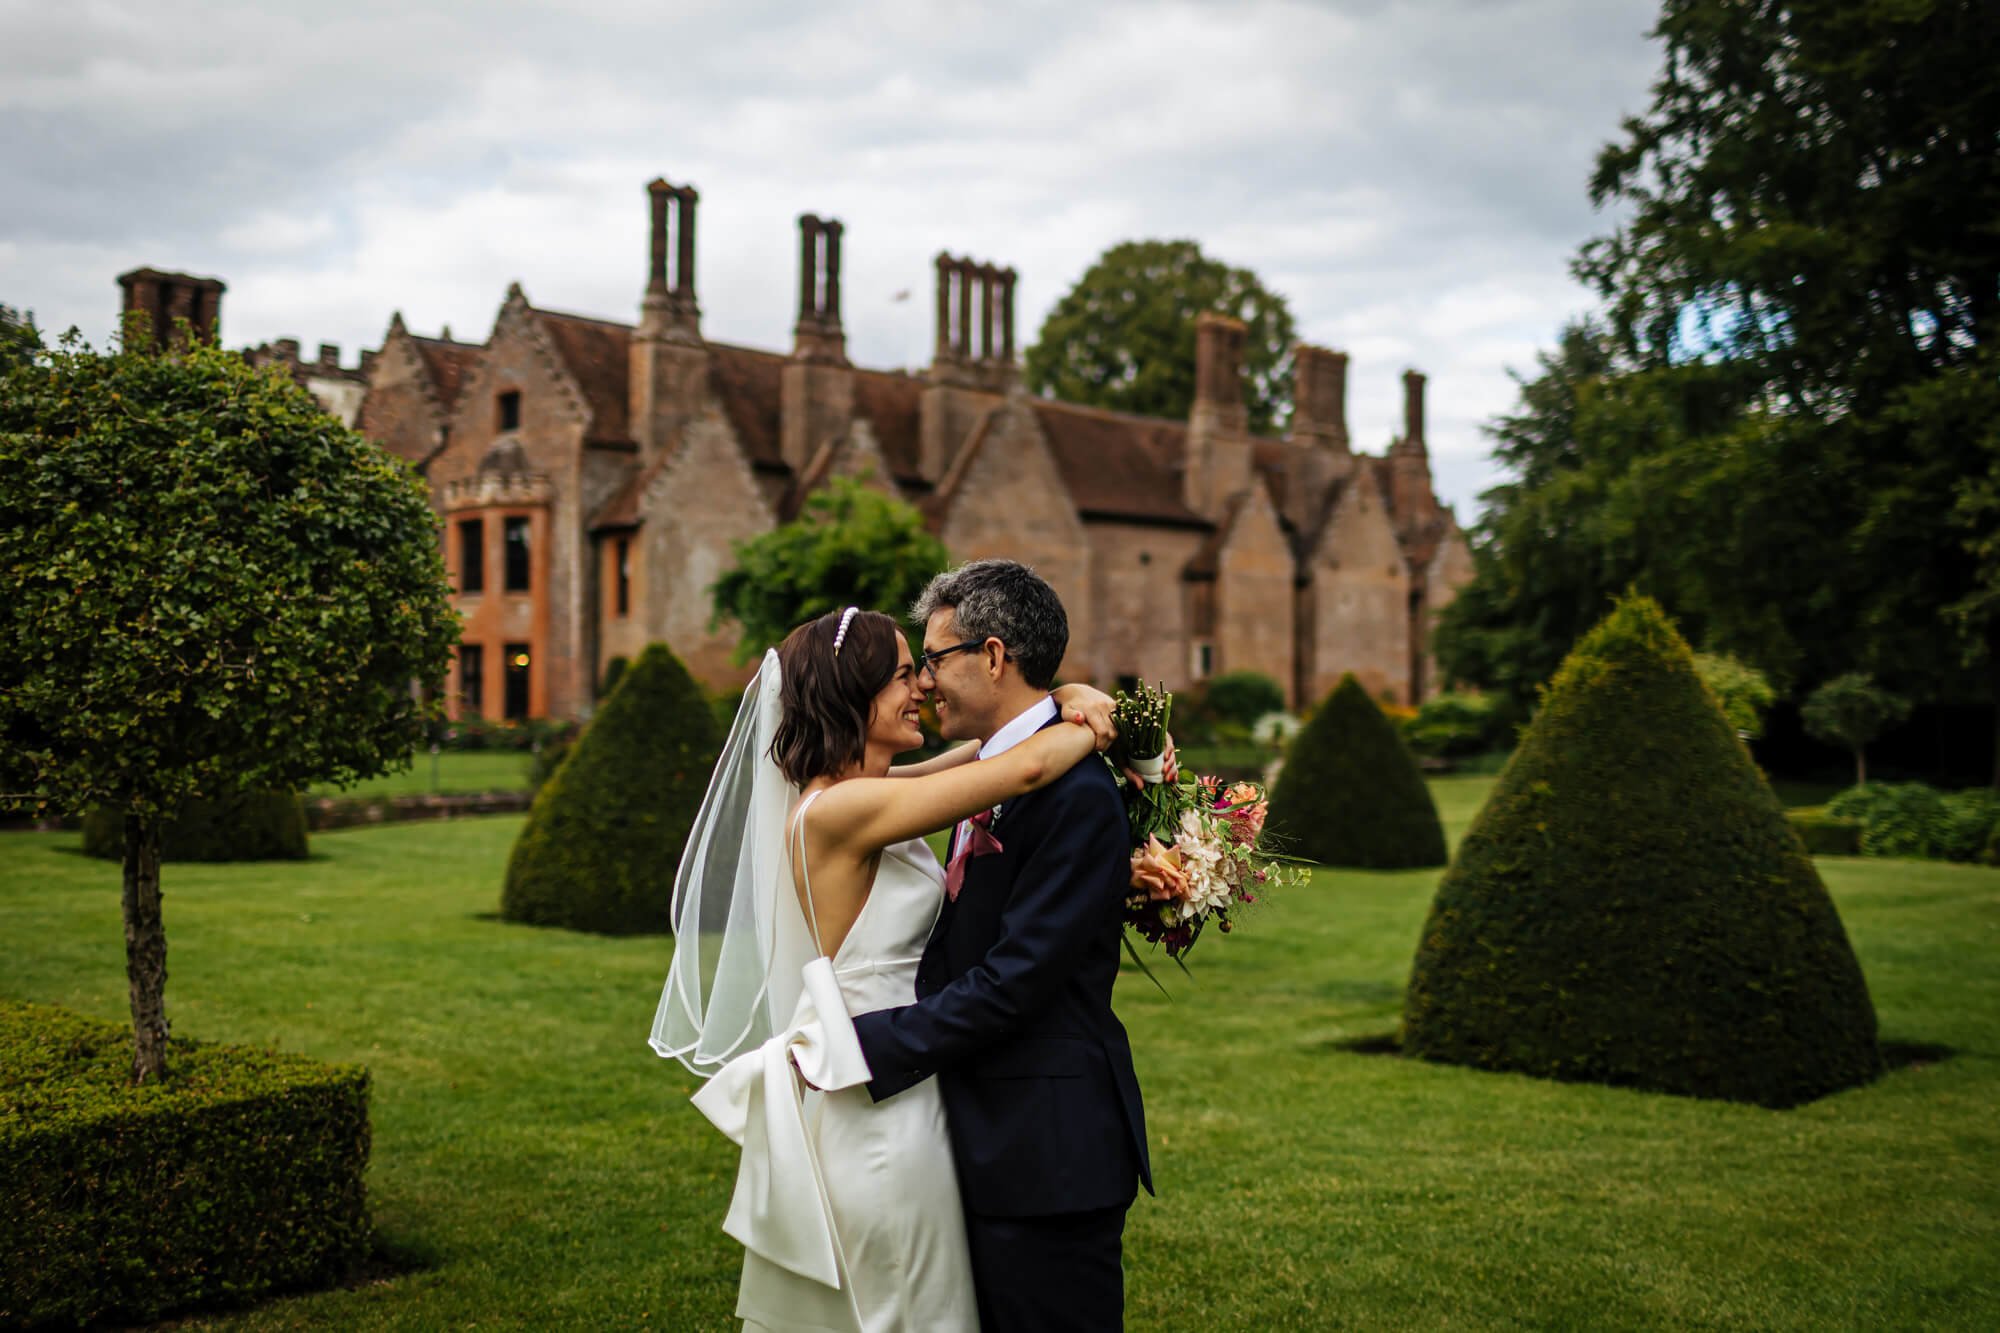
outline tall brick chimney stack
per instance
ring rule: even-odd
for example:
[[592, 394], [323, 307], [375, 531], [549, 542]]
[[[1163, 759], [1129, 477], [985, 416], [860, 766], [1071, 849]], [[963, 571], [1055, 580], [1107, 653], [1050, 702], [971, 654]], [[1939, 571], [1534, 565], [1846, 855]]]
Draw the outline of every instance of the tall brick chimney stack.
[[1350, 452], [1351, 444], [1346, 415], [1347, 354], [1301, 342], [1294, 347], [1294, 408], [1290, 428], [1293, 438], [1319, 445], [1342, 455]]
[[649, 273], [638, 336], [700, 343], [699, 308], [695, 291], [695, 210], [699, 195], [692, 186], [673, 186], [660, 177], [647, 185], [651, 207]]
[[799, 218], [801, 240], [799, 312], [795, 330], [795, 358], [846, 365], [840, 301], [840, 250], [843, 227], [839, 221], [806, 214]]
[[936, 330], [933, 370], [960, 382], [992, 390], [1005, 389], [1015, 376], [1014, 293], [1017, 277], [1015, 270], [940, 253], [937, 257]]
[[1183, 482], [1183, 501], [1194, 512], [1219, 521], [1232, 496], [1248, 489], [1251, 483], [1252, 443], [1248, 434], [1241, 368], [1248, 331], [1241, 321], [1214, 312], [1203, 312], [1196, 319], [1195, 397], [1190, 414]]
[[702, 339], [695, 290], [695, 207], [699, 196], [692, 186], [673, 186], [662, 177], [647, 184], [650, 210], [648, 279], [641, 302], [641, 316], [630, 345], [628, 408], [632, 433], [646, 459], [673, 442], [683, 424], [703, 411], [708, 395], [708, 351]]
[[1243, 399], [1241, 368], [1247, 333], [1243, 322], [1214, 312], [1202, 312], [1196, 319], [1196, 377], [1193, 419], [1200, 422], [1205, 413], [1216, 427], [1232, 433], [1243, 433], [1247, 428], [1247, 413]]
[[844, 433], [853, 420], [855, 401], [855, 373], [845, 354], [840, 308], [840, 251], [842, 223], [808, 214], [800, 216], [800, 300], [793, 355], [780, 374], [780, 443], [782, 458], [795, 470], [805, 470], [823, 446]]
[[218, 338], [221, 298], [227, 286], [217, 279], [140, 267], [117, 277], [123, 293], [121, 313], [125, 318], [137, 313], [146, 316], [149, 340], [161, 351], [180, 344], [184, 338], [175, 321], [185, 319], [197, 340], [213, 344]]
[[1402, 440], [1403, 447], [1419, 453], [1427, 452], [1424, 425], [1424, 393], [1427, 376], [1411, 368], [1403, 374], [1405, 393], [1405, 425]]

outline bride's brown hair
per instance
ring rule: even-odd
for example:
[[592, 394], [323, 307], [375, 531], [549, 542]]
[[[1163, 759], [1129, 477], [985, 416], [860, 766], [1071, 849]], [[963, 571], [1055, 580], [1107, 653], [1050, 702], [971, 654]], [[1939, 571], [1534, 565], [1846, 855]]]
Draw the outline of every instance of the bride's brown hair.
[[894, 676], [901, 662], [897, 647], [901, 632], [894, 618], [876, 611], [858, 611], [851, 617], [836, 654], [835, 641], [846, 609], [825, 614], [794, 629], [777, 649], [782, 677], [781, 693], [782, 715], [772, 743], [771, 756], [790, 781], [802, 786], [821, 775], [839, 772], [863, 759], [874, 699]]

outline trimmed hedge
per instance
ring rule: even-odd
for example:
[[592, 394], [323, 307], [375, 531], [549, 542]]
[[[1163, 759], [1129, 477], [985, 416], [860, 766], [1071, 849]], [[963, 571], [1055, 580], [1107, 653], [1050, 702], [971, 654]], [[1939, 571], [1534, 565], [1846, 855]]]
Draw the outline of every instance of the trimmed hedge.
[[1689, 649], [1655, 602], [1626, 598], [1572, 652], [1438, 888], [1414, 963], [1404, 1011], [1404, 1050], [1424, 1059], [1786, 1108], [1869, 1080], [1883, 1071], [1869, 991], [1833, 903], [1750, 755], [1696, 676]]
[[[215, 862], [305, 859], [308, 855], [306, 818], [302, 799], [294, 793], [254, 792], [217, 800], [189, 800], [162, 832], [162, 860], [171, 861]], [[123, 859], [123, 813], [102, 808], [90, 811], [83, 820], [84, 852], [96, 858]]]
[[510, 859], [501, 901], [502, 916], [511, 921], [615, 934], [667, 931], [672, 887], [678, 863], [725, 738], [700, 687], [663, 643], [646, 647], [537, 794]]
[[1349, 673], [1293, 739], [1271, 795], [1268, 823], [1285, 852], [1328, 865], [1380, 869], [1401, 869], [1444, 865], [1448, 859], [1444, 833], [1433, 799], [1415, 760], [1396, 727]]
[[1814, 855], [1835, 855], [1856, 856], [1861, 855], [1862, 825], [1859, 821], [1833, 816], [1823, 806], [1794, 808], [1786, 811], [1786, 818], [1799, 837], [1807, 852]]
[[351, 1276], [373, 1247], [363, 1180], [370, 1145], [367, 1071], [357, 1066], [328, 1066], [292, 1055], [172, 1040], [165, 1084], [132, 1087], [130, 1030], [47, 1006], [0, 1001], [0, 1269], [0, 1326], [154, 1321], [172, 1312], [240, 1305], [278, 1292], [335, 1284]]
[[1987, 787], [1945, 792], [1921, 783], [1874, 783], [1849, 788], [1833, 797], [1826, 808], [1831, 815], [1854, 822], [1861, 829], [1859, 852], [1867, 856], [1923, 858], [1995, 864], [1994, 848], [2000, 841], [2000, 794]]

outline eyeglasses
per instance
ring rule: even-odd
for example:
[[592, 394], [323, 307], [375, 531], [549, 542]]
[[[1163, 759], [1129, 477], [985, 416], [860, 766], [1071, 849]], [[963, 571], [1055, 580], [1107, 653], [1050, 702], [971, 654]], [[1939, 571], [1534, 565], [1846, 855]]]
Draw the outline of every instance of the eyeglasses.
[[952, 654], [981, 648], [987, 640], [965, 641], [942, 649], [924, 652], [918, 659], [918, 674], [935, 673], [937, 663]]

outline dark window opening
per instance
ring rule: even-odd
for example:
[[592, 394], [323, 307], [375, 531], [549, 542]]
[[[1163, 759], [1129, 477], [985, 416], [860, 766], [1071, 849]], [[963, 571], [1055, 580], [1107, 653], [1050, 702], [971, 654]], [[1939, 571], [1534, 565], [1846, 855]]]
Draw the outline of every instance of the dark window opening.
[[504, 690], [504, 717], [509, 720], [525, 719], [529, 714], [531, 660], [529, 646], [523, 642], [505, 645]]
[[504, 589], [510, 592], [525, 592], [531, 589], [530, 562], [530, 531], [528, 518], [506, 518], [504, 522]]
[[615, 542], [615, 614], [622, 619], [629, 614], [630, 602], [630, 539], [620, 537]]
[[459, 688], [462, 715], [480, 716], [483, 710], [483, 647], [479, 645], [461, 645], [459, 649]]
[[483, 519], [469, 519], [459, 521], [459, 591], [463, 594], [483, 592], [484, 576], [484, 550]]
[[507, 391], [498, 395], [499, 419], [499, 430], [504, 431], [518, 430], [520, 424], [521, 394], [517, 391]]

